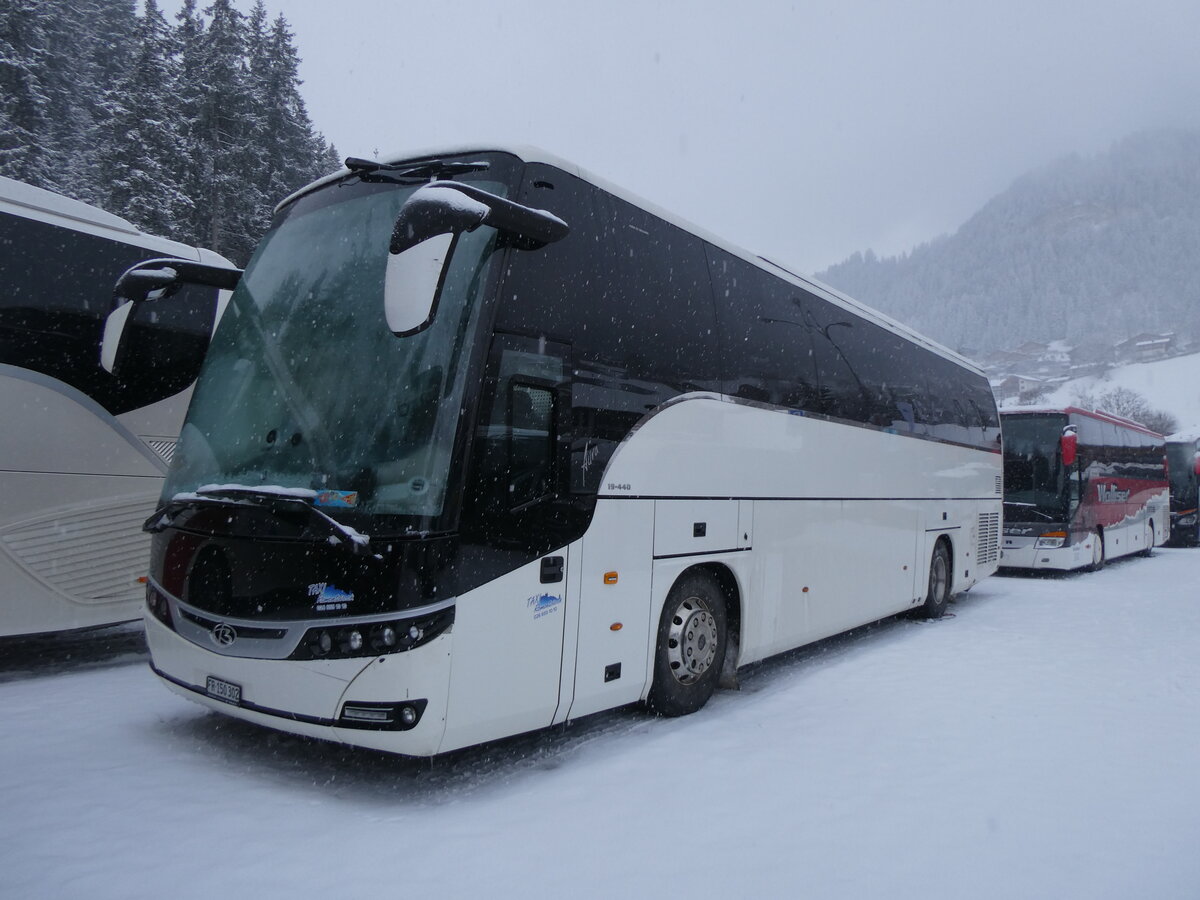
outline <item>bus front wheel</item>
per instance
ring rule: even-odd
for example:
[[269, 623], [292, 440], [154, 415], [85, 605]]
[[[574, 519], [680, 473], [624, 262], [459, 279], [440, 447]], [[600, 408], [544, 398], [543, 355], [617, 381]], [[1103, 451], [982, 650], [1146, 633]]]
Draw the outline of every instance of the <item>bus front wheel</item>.
[[1103, 534], [1098, 530], [1094, 530], [1091, 535], [1092, 547], [1092, 562], [1088, 570], [1094, 572], [1104, 568], [1106, 561], [1106, 554], [1104, 544]]
[[688, 572], [674, 584], [664, 604], [657, 635], [653, 680], [647, 699], [648, 707], [657, 714], [670, 717], [685, 715], [700, 709], [713, 693], [722, 669], [728, 641], [727, 618], [724, 594], [713, 578], [703, 571]]

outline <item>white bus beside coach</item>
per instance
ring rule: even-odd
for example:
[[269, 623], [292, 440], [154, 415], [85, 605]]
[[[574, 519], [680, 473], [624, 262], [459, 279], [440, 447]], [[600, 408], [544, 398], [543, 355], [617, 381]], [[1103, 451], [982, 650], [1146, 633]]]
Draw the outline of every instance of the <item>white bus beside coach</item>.
[[143, 603], [150, 542], [140, 527], [155, 506], [217, 310], [217, 289], [190, 286], [178, 301], [130, 322], [130, 330], [143, 337], [118, 378], [100, 368], [100, 337], [113, 304], [113, 283], [129, 266], [153, 257], [182, 257], [231, 269], [231, 264], [213, 253], [142, 233], [125, 220], [78, 201], [6, 178], [0, 178], [0, 422], [0, 627], [0, 637], [90, 627], [138, 618]]

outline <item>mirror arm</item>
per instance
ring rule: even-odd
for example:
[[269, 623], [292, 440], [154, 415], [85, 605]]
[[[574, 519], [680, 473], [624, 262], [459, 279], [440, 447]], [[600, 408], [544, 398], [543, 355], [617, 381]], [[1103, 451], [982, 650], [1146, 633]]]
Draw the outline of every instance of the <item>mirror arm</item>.
[[[152, 299], [147, 295], [153, 290], [170, 291], [188, 283], [213, 287], [224, 290], [233, 290], [239, 282], [244, 270], [215, 266], [190, 260], [169, 257], [145, 260], [130, 267], [118, 279], [114, 288], [115, 306], [127, 300], [142, 302]], [[148, 283], [153, 283], [155, 287], [148, 287]], [[142, 290], [134, 290], [135, 285]]]
[[484, 204], [490, 210], [481, 223], [542, 244], [555, 243], [568, 235], [570, 229], [566, 222], [545, 210], [531, 208], [489, 193], [471, 185], [450, 181], [430, 185], [451, 187]]
[[[524, 206], [468, 184], [452, 181], [435, 181], [421, 187], [406, 202], [394, 227], [388, 251], [395, 255], [437, 234], [449, 232], [474, 231], [481, 223], [532, 242], [539, 246], [558, 241], [567, 236], [570, 228], [563, 220], [546, 211]], [[444, 195], [444, 191], [452, 191], [463, 196], [454, 202]]]

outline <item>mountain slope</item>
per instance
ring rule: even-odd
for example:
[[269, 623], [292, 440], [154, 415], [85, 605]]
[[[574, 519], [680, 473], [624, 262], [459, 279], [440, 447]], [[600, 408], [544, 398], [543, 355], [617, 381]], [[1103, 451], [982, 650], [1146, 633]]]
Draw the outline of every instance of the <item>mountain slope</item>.
[[1176, 418], [1180, 429], [1193, 430], [1200, 425], [1200, 354], [1191, 354], [1153, 362], [1132, 364], [1115, 368], [1098, 377], [1092, 376], [1067, 381], [1051, 393], [1037, 401], [1038, 406], [1058, 406], [1076, 404], [1085, 396], [1097, 397], [1118, 388], [1124, 388], [1135, 392], [1146, 398], [1151, 407], [1165, 411]]
[[816, 275], [820, 279], [952, 346], [984, 351], [1015, 346], [1027, 340], [1119, 340], [1141, 331], [1200, 331], [1200, 132], [1160, 131], [1134, 135], [1094, 158], [1068, 157], [1018, 179], [1008, 190], [993, 199], [953, 234], [920, 246], [903, 256], [878, 259], [872, 253], [858, 254]]

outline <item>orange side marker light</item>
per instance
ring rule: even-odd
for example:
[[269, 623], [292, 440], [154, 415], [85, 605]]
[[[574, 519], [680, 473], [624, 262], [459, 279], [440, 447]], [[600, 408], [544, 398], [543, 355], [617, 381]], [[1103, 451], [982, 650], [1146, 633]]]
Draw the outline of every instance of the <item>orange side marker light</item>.
[[614, 571], [611, 571], [604, 574], [603, 579], [603, 583], [606, 585], [614, 585], [618, 583], [618, 573]]

